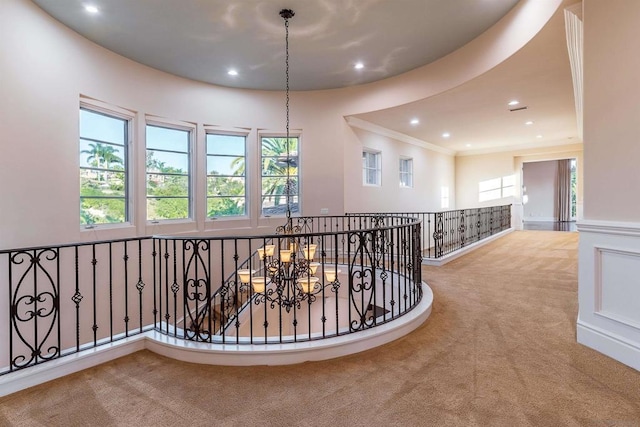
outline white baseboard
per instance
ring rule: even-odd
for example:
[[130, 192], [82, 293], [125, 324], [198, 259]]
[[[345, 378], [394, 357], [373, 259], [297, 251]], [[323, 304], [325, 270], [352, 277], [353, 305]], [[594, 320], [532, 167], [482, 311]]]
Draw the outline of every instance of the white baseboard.
[[577, 327], [577, 339], [578, 343], [582, 344], [637, 370], [640, 370], [640, 348], [634, 343], [628, 340], [623, 337], [614, 335], [610, 331], [606, 331], [592, 325], [587, 324], [578, 320]]
[[516, 230], [512, 227], [508, 229], [496, 234], [479, 241], [473, 243], [460, 249], [446, 255], [440, 258], [423, 258], [422, 263], [423, 265], [436, 266], [441, 266], [446, 264], [474, 250], [487, 244], [512, 232]]
[[528, 217], [524, 217], [523, 220], [525, 223], [528, 222], [558, 222], [558, 219], [554, 217], [534, 217], [530, 216]]
[[424, 323], [431, 313], [433, 301], [433, 293], [430, 287], [422, 282], [423, 296], [419, 304], [410, 312], [391, 322], [366, 330], [336, 337], [306, 342], [268, 345], [234, 344], [214, 344], [190, 341], [170, 337], [153, 330], [44, 363], [0, 376], [0, 397], [74, 373], [118, 358], [145, 349], [170, 358], [195, 363], [234, 366], [273, 365], [281, 365], [323, 360], [358, 353], [390, 342], [410, 333]]
[[37, 365], [0, 376], [0, 397], [77, 372], [145, 349], [145, 334], [140, 334], [135, 336], [76, 353]]

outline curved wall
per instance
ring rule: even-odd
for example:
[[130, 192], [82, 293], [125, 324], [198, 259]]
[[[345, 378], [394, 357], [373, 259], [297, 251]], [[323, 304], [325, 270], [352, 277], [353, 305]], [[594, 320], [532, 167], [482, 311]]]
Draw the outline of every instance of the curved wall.
[[[250, 218], [236, 221], [207, 221], [199, 215], [191, 222], [149, 227], [144, 219], [143, 200], [134, 206], [134, 226], [81, 232], [78, 222], [78, 108], [81, 95], [136, 112], [137, 121], [134, 128], [136, 141], [144, 141], [144, 118], [150, 115], [197, 124], [197, 153], [204, 154], [204, 125], [248, 129], [249, 155], [257, 153], [257, 135], [260, 130], [282, 132], [284, 127], [284, 100], [281, 92], [248, 91], [213, 86], [176, 77], [139, 64], [99, 47], [60, 24], [28, 0], [3, 0], [0, 21], [0, 118], [2, 142], [0, 146], [0, 198], [0, 248], [9, 248], [160, 233], [172, 233], [211, 229], [250, 230], [272, 226], [281, 221], [258, 218], [256, 206]], [[362, 142], [343, 120], [346, 115], [387, 108], [433, 95], [463, 83], [487, 71], [512, 54], [534, 36], [560, 4], [561, 0], [522, 0], [505, 18], [484, 34], [461, 49], [431, 64], [387, 80], [350, 88], [322, 91], [292, 93], [291, 129], [302, 129], [302, 214], [314, 215], [327, 208], [330, 214], [340, 214], [347, 210], [369, 210], [378, 205], [363, 197], [360, 175]], [[453, 158], [444, 161], [445, 185], [455, 188]], [[144, 168], [144, 144], [136, 143], [133, 154], [134, 165]], [[397, 203], [423, 199], [429, 189], [424, 187], [407, 196], [395, 199]], [[144, 200], [144, 174], [137, 174], [132, 191]], [[397, 188], [385, 188], [370, 197], [383, 200]], [[427, 201], [415, 210], [437, 209]], [[421, 149], [426, 159], [442, 155]], [[253, 182], [250, 192], [254, 196], [260, 191]], [[257, 170], [257, 160], [248, 165]], [[196, 192], [205, 190], [196, 186]]]

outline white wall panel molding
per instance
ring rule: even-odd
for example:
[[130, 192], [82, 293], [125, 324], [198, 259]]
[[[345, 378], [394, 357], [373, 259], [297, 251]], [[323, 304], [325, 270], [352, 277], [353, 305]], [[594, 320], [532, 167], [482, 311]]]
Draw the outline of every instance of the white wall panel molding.
[[634, 328], [640, 331], [640, 323], [617, 315], [615, 314], [604, 311], [600, 311], [595, 313], [596, 315], [601, 317], [621, 324], [627, 326]]
[[[640, 300], [640, 251], [615, 248], [608, 246], [594, 246], [595, 251], [594, 300], [594, 312], [598, 315], [640, 330], [640, 311], [634, 303]], [[609, 286], [615, 283], [615, 287]]]
[[582, 220], [577, 223], [578, 231], [587, 233], [594, 233], [608, 235], [621, 235], [635, 237], [640, 237], [640, 223], [594, 220]]
[[579, 311], [577, 323], [577, 341], [636, 369], [640, 369], [640, 224], [619, 222], [589, 220], [579, 222], [578, 227], [580, 234], [579, 261]]

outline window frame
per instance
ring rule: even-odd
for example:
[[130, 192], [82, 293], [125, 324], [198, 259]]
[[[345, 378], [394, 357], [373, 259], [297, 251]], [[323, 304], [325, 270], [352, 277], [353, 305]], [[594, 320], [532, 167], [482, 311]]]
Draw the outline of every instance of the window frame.
[[[194, 187], [195, 183], [194, 164], [195, 166], [194, 146], [196, 135], [196, 125], [190, 123], [166, 120], [151, 116], [147, 116], [144, 126], [145, 137], [144, 152], [144, 193], [145, 219], [148, 224], [154, 224], [184, 222], [189, 222], [195, 220], [195, 194]], [[148, 203], [150, 198], [159, 198], [149, 196], [148, 191], [147, 179], [150, 174], [148, 171], [146, 158], [149, 150], [154, 151], [172, 152], [182, 154], [187, 154], [187, 163], [189, 170], [187, 174], [188, 190], [187, 200], [188, 210], [188, 216], [183, 218], [169, 218], [165, 219], [149, 218]], [[149, 149], [148, 144], [148, 134], [147, 130], [148, 126], [188, 132], [187, 152], [159, 149]], [[155, 175], [165, 175], [162, 173], [152, 173]], [[167, 174], [171, 176], [176, 174]]]
[[[276, 156], [263, 156], [263, 140], [270, 138], [286, 139], [288, 135], [277, 132], [262, 132], [258, 134], [257, 142], [258, 144], [258, 160], [259, 180], [258, 184], [259, 204], [259, 215], [263, 218], [276, 218], [286, 216], [286, 212], [274, 214], [265, 214], [264, 209], [263, 179], [266, 177], [274, 177], [274, 175], [264, 175], [263, 164], [264, 157], [276, 158]], [[301, 132], [289, 132], [289, 139], [297, 139], [297, 152], [296, 156], [291, 156], [297, 158], [297, 174], [289, 176], [296, 179], [297, 184], [296, 193], [292, 197], [297, 197], [297, 210], [290, 213], [295, 216], [301, 215], [302, 211], [302, 172], [302, 137]], [[275, 177], [286, 177], [286, 175], [275, 175]], [[285, 196], [285, 207], [286, 205], [286, 194]]]
[[[402, 155], [399, 159], [399, 184], [400, 188], [413, 188], [414, 184], [413, 179], [413, 158], [409, 157], [402, 157]], [[403, 176], [407, 176], [409, 183], [408, 185], [402, 185], [404, 184], [403, 180]], [[403, 170], [403, 162], [408, 162], [408, 170], [406, 171]]]
[[[204, 160], [205, 177], [204, 188], [204, 214], [207, 221], [228, 219], [233, 220], [246, 218], [250, 216], [250, 199], [249, 194], [250, 188], [249, 181], [251, 174], [250, 168], [248, 144], [249, 136], [248, 132], [237, 132], [205, 127], [204, 146], [205, 159]], [[208, 150], [208, 145], [207, 140], [209, 135], [240, 137], [244, 138], [244, 156], [245, 169], [243, 177], [244, 179], [244, 214], [232, 215], [208, 216], [208, 205], [209, 200], [208, 183], [208, 178], [217, 176], [224, 177], [234, 177], [234, 175], [209, 175], [208, 162], [210, 156], [229, 157], [238, 157], [230, 155], [210, 154]], [[236, 197], [234, 196], [223, 196], [226, 197]]]
[[[123, 170], [118, 172], [124, 172], [124, 197], [125, 217], [123, 222], [100, 223], [82, 224], [81, 216], [82, 208], [82, 200], [86, 197], [81, 195], [82, 191], [79, 180], [78, 202], [79, 226], [82, 231], [129, 227], [133, 225], [135, 216], [133, 175], [132, 166], [135, 163], [132, 157], [132, 149], [136, 125], [137, 116], [135, 112], [86, 97], [81, 96], [79, 102], [77, 127], [78, 131], [78, 169], [80, 177], [82, 169], [87, 169], [80, 165], [81, 161], [80, 156], [81, 152], [80, 141], [83, 140], [94, 141], [98, 143], [102, 141], [91, 138], [83, 138], [80, 133], [81, 121], [80, 114], [81, 110], [85, 110], [95, 114], [122, 120], [126, 122], [124, 142], [121, 146], [124, 154], [123, 165]], [[104, 141], [101, 142], [106, 142], [110, 145], [121, 145]]]
[[[381, 187], [382, 183], [382, 152], [380, 151], [367, 148], [363, 148], [362, 153], [362, 170], [363, 186], [374, 187]], [[369, 155], [373, 155], [376, 161], [375, 167], [369, 167], [366, 158], [367, 153]], [[369, 171], [375, 171], [376, 181], [375, 183], [368, 182]]]

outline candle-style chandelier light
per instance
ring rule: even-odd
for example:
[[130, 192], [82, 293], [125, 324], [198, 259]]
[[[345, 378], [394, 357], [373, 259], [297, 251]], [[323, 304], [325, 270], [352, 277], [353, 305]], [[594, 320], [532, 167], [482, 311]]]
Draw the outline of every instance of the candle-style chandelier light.
[[299, 235], [301, 228], [293, 223], [291, 216], [291, 202], [295, 184], [290, 175], [291, 156], [290, 149], [289, 44], [289, 20], [296, 14], [290, 9], [282, 9], [279, 13], [285, 24], [286, 124], [286, 181], [284, 188], [286, 199], [286, 224], [276, 228], [276, 233], [282, 235], [276, 252], [276, 245], [266, 245], [257, 250], [262, 268], [258, 270], [250, 269], [242, 269], [237, 272], [243, 290], [253, 293], [254, 304], [268, 303], [272, 309], [279, 305], [288, 312], [293, 308], [300, 309], [302, 300], [310, 304], [316, 300], [316, 296], [328, 285], [335, 293], [340, 285], [338, 275], [341, 271], [335, 266], [330, 266], [314, 261], [317, 245], [312, 243], [310, 239], [305, 238], [302, 244]]

